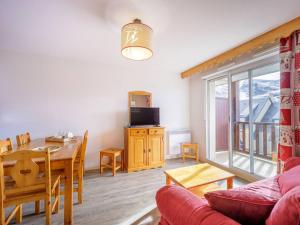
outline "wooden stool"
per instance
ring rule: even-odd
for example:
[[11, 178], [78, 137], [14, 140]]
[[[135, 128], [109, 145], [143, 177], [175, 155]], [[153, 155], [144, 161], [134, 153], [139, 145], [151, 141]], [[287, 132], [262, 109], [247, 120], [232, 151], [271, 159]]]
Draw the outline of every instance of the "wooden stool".
[[[181, 146], [182, 159], [185, 161], [185, 158], [189, 158], [194, 159], [197, 161], [198, 161], [198, 144], [194, 143], [182, 143]], [[192, 151], [192, 153], [188, 152], [186, 152], [186, 148], [187, 149]]]
[[[104, 149], [99, 152], [100, 154], [100, 172], [102, 175], [104, 167], [105, 168], [109, 168], [112, 169], [113, 176], [115, 176], [116, 171], [121, 168], [122, 172], [124, 169], [124, 150], [122, 149], [114, 148], [110, 148], [108, 149]], [[102, 161], [104, 156], [107, 156], [109, 159], [109, 163], [105, 164]], [[117, 157], [120, 156], [121, 160], [122, 161], [117, 161]]]

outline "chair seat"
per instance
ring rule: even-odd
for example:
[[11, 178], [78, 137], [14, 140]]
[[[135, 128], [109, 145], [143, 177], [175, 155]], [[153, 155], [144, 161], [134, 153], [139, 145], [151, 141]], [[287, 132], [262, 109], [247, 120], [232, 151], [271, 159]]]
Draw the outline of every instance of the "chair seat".
[[23, 195], [13, 196], [8, 197], [3, 201], [4, 205], [4, 207], [14, 206], [19, 204], [19, 203], [21, 199], [23, 203], [36, 201], [41, 200], [43, 200], [45, 197], [45, 192], [32, 192], [27, 194], [27, 193]]
[[[45, 183], [45, 178], [40, 178], [37, 185], [31, 186], [27, 187], [29, 188], [23, 187], [20, 188], [16, 186], [15, 182], [11, 182], [11, 181], [5, 183], [5, 195], [6, 197], [4, 201], [4, 204], [12, 201], [19, 200], [20, 198], [24, 199], [28, 198], [32, 199], [32, 195], [37, 196], [37, 200], [43, 198], [45, 195], [45, 188], [46, 190]], [[51, 191], [53, 194], [56, 187], [59, 182], [60, 176], [56, 175], [51, 177]], [[43, 197], [40, 198], [38, 194], [39, 194], [40, 191]]]

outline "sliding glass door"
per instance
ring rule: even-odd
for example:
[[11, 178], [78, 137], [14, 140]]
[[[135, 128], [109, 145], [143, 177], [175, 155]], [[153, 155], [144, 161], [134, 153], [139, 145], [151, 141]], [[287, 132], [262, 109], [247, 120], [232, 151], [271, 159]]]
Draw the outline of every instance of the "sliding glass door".
[[280, 111], [279, 113], [280, 105], [280, 79], [279, 64], [273, 64], [257, 68], [251, 71], [252, 79], [252, 93], [251, 98], [252, 102], [253, 140], [253, 173], [264, 177], [276, 175], [277, 171], [277, 147], [279, 139], [279, 119]]
[[226, 76], [208, 82], [208, 99], [209, 123], [209, 129], [208, 127], [209, 136], [208, 143], [209, 147], [208, 156], [209, 160], [213, 161], [217, 163], [225, 166], [229, 166], [229, 142], [228, 138], [229, 132], [229, 112], [228, 77]]
[[279, 63], [271, 64], [235, 73], [231, 71], [228, 75], [220, 78], [208, 81], [207, 109], [208, 121], [208, 145], [207, 158], [213, 162], [264, 177], [275, 175], [277, 170], [276, 166], [277, 146], [279, 138], [279, 94], [280, 90], [279, 83]]
[[246, 71], [241, 73], [235, 74], [231, 76], [231, 114], [232, 152], [232, 166], [251, 173], [250, 166], [250, 156], [249, 158], [251, 148], [250, 145], [250, 108], [250, 78], [249, 73], [250, 72]]

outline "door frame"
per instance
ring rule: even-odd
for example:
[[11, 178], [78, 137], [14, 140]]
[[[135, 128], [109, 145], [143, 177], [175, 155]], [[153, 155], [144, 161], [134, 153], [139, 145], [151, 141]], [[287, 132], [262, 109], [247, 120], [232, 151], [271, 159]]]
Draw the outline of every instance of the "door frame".
[[[210, 160], [211, 153], [210, 148], [210, 136], [211, 130], [210, 126], [211, 118], [209, 115], [211, 115], [210, 110], [210, 104], [208, 100], [212, 99], [210, 97], [210, 92], [209, 94], [210, 90], [209, 83], [212, 82], [226, 78], [227, 78], [227, 82], [228, 84], [229, 74], [228, 72], [217, 77], [207, 80], [206, 81], [206, 105], [206, 128], [207, 126], [206, 133], [206, 159]], [[229, 98], [229, 90], [230, 90], [228, 85], [228, 100]], [[228, 105], [228, 112], [230, 116], [229, 105], [228, 103]], [[228, 127], [228, 132], [230, 131], [230, 127]], [[228, 141], [228, 145], [230, 146], [229, 139]], [[229, 115], [228, 122], [230, 117]], [[228, 125], [230, 125], [229, 123]]]

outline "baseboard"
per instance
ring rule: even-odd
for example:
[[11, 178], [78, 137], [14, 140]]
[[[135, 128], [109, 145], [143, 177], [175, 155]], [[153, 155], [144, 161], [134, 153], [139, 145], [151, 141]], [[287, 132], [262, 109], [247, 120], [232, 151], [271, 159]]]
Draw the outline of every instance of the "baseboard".
[[[166, 155], [165, 158], [166, 160], [171, 159], [181, 158], [181, 155], [179, 154], [175, 155]], [[88, 171], [90, 171], [99, 170], [99, 166], [93, 166], [95, 167], [91, 167], [85, 168], [86, 173]]]
[[179, 154], [175, 154], [177, 155], [167, 155], [166, 154], [165, 159], [174, 159], [179, 158], [182, 156]]
[[85, 168], [85, 172], [97, 170], [99, 170], [99, 166], [95, 166], [93, 167]]

